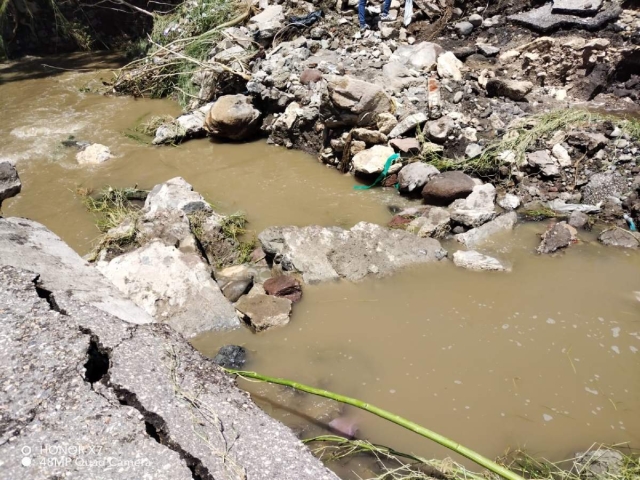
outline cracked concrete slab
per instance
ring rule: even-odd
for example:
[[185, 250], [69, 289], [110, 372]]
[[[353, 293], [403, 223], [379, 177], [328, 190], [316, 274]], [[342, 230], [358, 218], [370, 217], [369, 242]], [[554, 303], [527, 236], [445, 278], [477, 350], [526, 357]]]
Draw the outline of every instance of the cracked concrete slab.
[[575, 28], [589, 30], [596, 30], [602, 27], [606, 24], [618, 18], [622, 12], [622, 8], [614, 4], [610, 4], [606, 6], [594, 16], [590, 17], [585, 17], [573, 15], [553, 13], [553, 3], [549, 3], [541, 7], [525, 12], [509, 16], [508, 19], [513, 22], [542, 33], [550, 32], [562, 28]]
[[[91, 305], [67, 296], [61, 309], [59, 300], [66, 292], [38, 287], [39, 274], [8, 266], [0, 266], [0, 456], [3, 477], [14, 479], [72, 478], [98, 480], [138, 479], [209, 480], [221, 478], [255, 480], [337, 480], [336, 476], [309, 452], [288, 428], [268, 416], [211, 361], [203, 357], [179, 334], [165, 324], [131, 325]], [[92, 287], [91, 278], [84, 278], [86, 288]]]

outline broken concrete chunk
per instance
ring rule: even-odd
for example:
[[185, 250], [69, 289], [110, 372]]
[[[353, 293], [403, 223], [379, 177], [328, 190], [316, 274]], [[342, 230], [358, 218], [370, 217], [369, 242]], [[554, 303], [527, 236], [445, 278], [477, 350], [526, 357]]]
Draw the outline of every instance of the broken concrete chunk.
[[241, 312], [243, 319], [255, 333], [277, 327], [283, 326], [289, 323], [292, 303], [291, 300], [270, 295], [258, 294], [254, 296], [243, 296], [235, 305], [237, 310]]
[[509, 271], [512, 269], [501, 262], [501, 261], [495, 258], [485, 255], [473, 250], [469, 251], [458, 250], [453, 255], [453, 261], [456, 266], [476, 271]]
[[456, 240], [461, 243], [470, 248], [474, 248], [484, 242], [492, 236], [499, 233], [509, 231], [515, 227], [517, 220], [517, 215], [514, 211], [509, 213], [502, 215], [480, 227], [472, 229], [464, 233], [455, 235]]
[[543, 6], [526, 12], [509, 16], [508, 19], [513, 22], [542, 33], [549, 32], [562, 28], [578, 28], [588, 30], [596, 30], [604, 26], [605, 24], [618, 18], [622, 12], [622, 8], [616, 4], [610, 4], [606, 9], [602, 10], [593, 17], [583, 17], [572, 15], [553, 13], [553, 3], [550, 2]]
[[552, 253], [560, 249], [566, 248], [577, 241], [577, 232], [575, 228], [563, 221], [550, 225], [541, 238], [541, 242], [536, 251], [540, 254], [547, 254]]

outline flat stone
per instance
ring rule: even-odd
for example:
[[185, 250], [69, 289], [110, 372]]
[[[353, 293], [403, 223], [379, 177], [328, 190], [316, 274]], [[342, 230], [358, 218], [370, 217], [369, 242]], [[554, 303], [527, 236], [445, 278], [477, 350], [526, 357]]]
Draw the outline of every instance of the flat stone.
[[536, 251], [540, 254], [547, 254], [552, 253], [560, 249], [566, 248], [577, 241], [577, 232], [575, 228], [565, 222], [558, 222], [549, 226], [542, 236], [541, 242]]
[[353, 281], [361, 280], [369, 275], [380, 276], [388, 275], [405, 266], [439, 261], [446, 256], [446, 252], [436, 240], [426, 238], [422, 239], [405, 231], [388, 229], [380, 226], [364, 222], [360, 222], [349, 230], [334, 227], [326, 228], [318, 226], [300, 227], [271, 227], [260, 233], [258, 237], [266, 253], [276, 261], [280, 263], [284, 271], [301, 273], [304, 283], [315, 283], [343, 278]]
[[576, 15], [556, 14], [553, 13], [553, 3], [550, 2], [541, 7], [522, 13], [509, 16], [508, 19], [513, 22], [542, 33], [550, 32], [562, 28], [576, 28], [588, 30], [596, 30], [602, 27], [607, 23], [612, 21], [618, 18], [622, 12], [622, 8], [616, 4], [612, 4], [592, 17], [588, 17], [584, 18]]
[[276, 327], [280, 327], [289, 323], [292, 303], [289, 299], [276, 297], [275, 296], [258, 294], [254, 296], [244, 296], [236, 303], [236, 307], [243, 315], [243, 319], [250, 327], [256, 333]]
[[510, 268], [497, 259], [472, 250], [468, 251], [458, 250], [453, 255], [453, 261], [456, 266], [476, 271], [510, 271]]
[[640, 246], [640, 241], [636, 235], [626, 230], [615, 227], [614, 228], [606, 230], [599, 235], [598, 240], [605, 245], [629, 248], [636, 248]]
[[472, 229], [464, 233], [455, 235], [455, 239], [469, 248], [473, 248], [487, 241], [492, 236], [502, 232], [512, 231], [517, 222], [517, 214], [514, 212], [510, 212], [500, 216], [493, 220], [477, 228]]
[[409, 68], [404, 64], [395, 60], [387, 63], [382, 67], [383, 80], [386, 86], [392, 91], [399, 92], [408, 88], [424, 86], [426, 80], [415, 69]]
[[553, 0], [552, 14], [563, 14], [583, 16], [593, 16], [600, 10], [603, 4], [603, 0]]
[[18, 173], [13, 165], [8, 162], [0, 162], [0, 208], [3, 201], [19, 194], [22, 186]]
[[291, 275], [281, 275], [276, 277], [270, 278], [264, 282], [263, 286], [267, 294], [288, 299], [294, 303], [298, 301], [302, 298], [302, 289], [299, 281]]
[[442, 238], [449, 232], [451, 219], [450, 214], [446, 209], [439, 207], [432, 207], [425, 214], [411, 221], [407, 227], [407, 231], [414, 233], [420, 237]]
[[530, 166], [537, 168], [544, 176], [551, 177], [560, 175], [560, 169], [557, 161], [549, 155], [548, 151], [544, 150], [533, 152], [526, 154], [527, 160]]
[[387, 136], [383, 133], [376, 130], [371, 130], [363, 128], [356, 128], [351, 131], [353, 139], [359, 140], [371, 145], [380, 144], [387, 144]]
[[391, 139], [395, 138], [402, 135], [415, 128], [419, 125], [421, 125], [427, 122], [428, 118], [426, 114], [421, 112], [411, 114], [402, 119], [393, 129], [388, 136]]
[[390, 141], [389, 145], [400, 151], [404, 153], [419, 153], [421, 149], [420, 142], [415, 138], [397, 138]]
[[582, 212], [576, 210], [576, 211], [571, 212], [568, 222], [571, 226], [577, 229], [583, 229], [589, 226], [590, 220], [588, 215]]
[[486, 57], [493, 57], [497, 55], [500, 51], [500, 48], [487, 44], [480, 43], [476, 44], [479, 53], [480, 53]]

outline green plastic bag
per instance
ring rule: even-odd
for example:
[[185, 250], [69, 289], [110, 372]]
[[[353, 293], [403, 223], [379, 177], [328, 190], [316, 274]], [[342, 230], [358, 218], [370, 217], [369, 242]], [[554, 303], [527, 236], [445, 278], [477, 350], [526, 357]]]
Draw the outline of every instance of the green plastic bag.
[[390, 168], [396, 160], [400, 159], [400, 154], [395, 153], [388, 157], [385, 163], [383, 170], [374, 182], [374, 183], [368, 186], [361, 185], [357, 185], [353, 187], [356, 190], [366, 190], [371, 188], [379, 184], [387, 175]]

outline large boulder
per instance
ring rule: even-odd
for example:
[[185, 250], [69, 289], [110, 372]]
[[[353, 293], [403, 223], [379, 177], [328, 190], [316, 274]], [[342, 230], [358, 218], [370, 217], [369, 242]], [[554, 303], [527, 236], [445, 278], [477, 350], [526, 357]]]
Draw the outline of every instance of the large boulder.
[[516, 101], [520, 101], [524, 100], [527, 94], [530, 93], [533, 88], [533, 84], [528, 81], [521, 81], [501, 79], [491, 79], [487, 81], [486, 90], [489, 97], [505, 97]]
[[115, 258], [109, 262], [99, 262], [96, 267], [123, 293], [158, 321], [167, 323], [188, 339], [208, 330], [231, 330], [240, 326], [232, 304], [225, 298], [211, 275], [210, 271], [197, 254], [185, 254], [174, 247], [155, 241], [140, 248]]
[[428, 180], [440, 173], [436, 167], [422, 162], [413, 162], [403, 167], [398, 174], [398, 178], [399, 190], [402, 192], [411, 192], [422, 189]]
[[[131, 325], [88, 304], [77, 301], [83, 290], [92, 290], [95, 286], [91, 272], [100, 275], [93, 267], [74, 272], [77, 287], [70, 291], [59, 289], [46, 293], [38, 285], [38, 260], [57, 253], [51, 249], [47, 254], [32, 248], [23, 250], [36, 268], [31, 272], [0, 266], [0, 324], [2, 379], [0, 403], [3, 407], [0, 446], [3, 478], [39, 480], [65, 478], [102, 480], [165, 479], [177, 480], [243, 478], [249, 480], [339, 480], [297, 438], [292, 431], [265, 413], [211, 360], [200, 354], [180, 334], [163, 324]], [[64, 314], [53, 307], [64, 303]], [[56, 463], [40, 459], [63, 460]]]
[[0, 162], [0, 208], [3, 201], [7, 199], [15, 196], [20, 193], [22, 184], [15, 168], [11, 163], [4, 161], [6, 162]]
[[379, 114], [393, 112], [394, 107], [391, 98], [381, 86], [348, 76], [327, 75], [328, 88], [331, 105], [337, 112], [336, 122], [353, 125], [365, 125], [374, 123]]
[[234, 140], [245, 140], [252, 137], [258, 130], [261, 113], [252, 105], [250, 97], [239, 95], [226, 95], [219, 98], [210, 109], [205, 122], [205, 127], [210, 134], [218, 138]]
[[440, 45], [430, 42], [421, 42], [411, 45], [400, 45], [393, 53], [390, 58], [390, 62], [397, 62], [419, 70], [432, 70], [436, 64], [438, 57], [445, 51]]
[[494, 235], [512, 230], [515, 226], [517, 222], [517, 214], [514, 212], [510, 212], [500, 216], [493, 220], [477, 228], [474, 228], [464, 233], [455, 235], [456, 240], [469, 248], [473, 248], [485, 242]]
[[[371, 175], [380, 174], [383, 170], [388, 158], [395, 153], [392, 147], [381, 145], [375, 145], [375, 146], [357, 153], [352, 160], [353, 169], [356, 174], [365, 175]], [[390, 166], [389, 175], [397, 172], [403, 165], [397, 162]]]
[[422, 195], [426, 202], [433, 205], [448, 205], [457, 199], [467, 197], [473, 190], [475, 183], [472, 178], [460, 171], [451, 171], [449, 172], [444, 172], [431, 178], [426, 184], [422, 191]]
[[577, 241], [577, 232], [575, 228], [563, 221], [550, 225], [541, 238], [541, 242], [536, 251], [540, 254], [547, 254], [552, 253], [560, 249], [566, 248]]
[[420, 238], [402, 230], [390, 230], [377, 225], [361, 222], [349, 230], [334, 227], [326, 228], [318, 226], [298, 227], [272, 227], [258, 235], [264, 251], [282, 266], [283, 270], [301, 273], [304, 283], [315, 283], [343, 278], [353, 281], [360, 280], [369, 275], [383, 276], [409, 265], [438, 261], [446, 257], [446, 252], [437, 240], [426, 238]]
[[456, 266], [476, 271], [511, 271], [510, 267], [504, 264], [499, 260], [472, 250], [468, 251], [458, 250], [453, 255], [453, 261]]
[[637, 233], [635, 234], [629, 231], [616, 227], [603, 231], [598, 238], [599, 241], [605, 245], [627, 248], [636, 248], [640, 246], [640, 239]]

